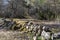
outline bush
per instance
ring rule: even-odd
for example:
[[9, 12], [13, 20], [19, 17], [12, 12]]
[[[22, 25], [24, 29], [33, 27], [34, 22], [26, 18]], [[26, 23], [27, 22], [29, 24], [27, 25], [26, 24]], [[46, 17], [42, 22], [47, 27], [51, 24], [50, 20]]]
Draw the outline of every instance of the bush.
[[55, 19], [55, 13], [54, 13], [48, 9], [46, 10], [41, 10], [39, 13], [39, 19], [42, 20], [51, 20]]

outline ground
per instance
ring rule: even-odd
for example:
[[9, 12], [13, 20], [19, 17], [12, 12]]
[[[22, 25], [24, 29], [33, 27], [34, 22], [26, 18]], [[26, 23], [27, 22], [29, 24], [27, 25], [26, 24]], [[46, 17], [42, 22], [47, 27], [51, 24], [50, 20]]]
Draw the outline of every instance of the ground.
[[3, 29], [1, 29], [0, 32], [0, 40], [29, 40], [28, 36], [27, 35], [27, 34], [19, 32], [20, 31], [9, 31], [11, 30], [7, 31]]

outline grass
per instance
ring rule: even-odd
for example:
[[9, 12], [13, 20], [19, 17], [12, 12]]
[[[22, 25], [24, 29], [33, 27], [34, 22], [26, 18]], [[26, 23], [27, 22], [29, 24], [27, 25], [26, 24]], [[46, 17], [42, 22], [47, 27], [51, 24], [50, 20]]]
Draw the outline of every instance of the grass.
[[[34, 34], [28, 33], [29, 34], [25, 33], [21, 33], [20, 31], [9, 31], [11, 30], [7, 31], [3, 29], [1, 30], [0, 31], [0, 40], [26, 40], [24, 39], [28, 40], [31, 39], [29, 40], [33, 40], [33, 39], [32, 35]], [[40, 35], [37, 40], [41, 40], [41, 39]], [[60, 40], [60, 39], [56, 39], [56, 40]]]
[[[27, 35], [20, 33], [22, 32], [16, 31], [12, 31], [0, 30], [0, 40], [23, 40], [28, 38]], [[26, 37], [25, 38], [25, 36], [26, 36]]]
[[41, 36], [40, 38], [39, 36], [37, 40], [41, 40]]

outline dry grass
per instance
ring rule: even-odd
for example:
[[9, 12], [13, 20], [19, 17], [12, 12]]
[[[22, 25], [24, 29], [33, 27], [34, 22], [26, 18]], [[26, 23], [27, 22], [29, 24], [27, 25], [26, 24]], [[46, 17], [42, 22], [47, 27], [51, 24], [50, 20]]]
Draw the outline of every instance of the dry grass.
[[16, 31], [12, 31], [0, 30], [0, 40], [29, 40], [28, 36], [25, 34], [20, 33], [22, 32]]

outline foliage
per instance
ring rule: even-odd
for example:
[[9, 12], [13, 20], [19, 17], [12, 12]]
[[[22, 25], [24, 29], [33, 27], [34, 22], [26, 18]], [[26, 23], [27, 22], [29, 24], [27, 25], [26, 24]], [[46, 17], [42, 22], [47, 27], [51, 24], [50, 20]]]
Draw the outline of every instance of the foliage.
[[[9, 18], [13, 17], [13, 18], [21, 18], [22, 20], [23, 18], [25, 19], [28, 18], [29, 19], [29, 18], [33, 18], [33, 19], [41, 19], [41, 20], [52, 20], [52, 19], [55, 19], [55, 15], [57, 15], [58, 17], [60, 16], [58, 16], [59, 14], [58, 13], [60, 13], [59, 9], [60, 10], [59, 5], [57, 3], [59, 2], [56, 1], [57, 3], [54, 4], [54, 1], [52, 0], [52, 2], [53, 4], [50, 3], [50, 1], [48, 0], [49, 2], [47, 2], [47, 0], [26, 0], [26, 1], [25, 0], [10, 0], [10, 1], [9, 0], [7, 5], [3, 5], [3, 3], [2, 0], [0, 0], [2, 3], [0, 3], [0, 17], [8, 17]], [[47, 7], [50, 7], [50, 8], [46, 9]], [[39, 11], [39, 12], [36, 12], [36, 11]], [[33, 3], [32, 1], [34, 1]], [[57, 4], [56, 6], [55, 4]], [[45, 8], [43, 9], [43, 8]], [[28, 4], [28, 5], [27, 5]], [[45, 6], [44, 5], [45, 5]], [[37, 8], [37, 9], [36, 9]], [[41, 8], [42, 8], [42, 9]], [[57, 11], [57, 12], [56, 12]]]
[[53, 12], [48, 9], [46, 10], [44, 10], [40, 11], [39, 15], [39, 19], [44, 20], [50, 20], [55, 19], [55, 14]]

